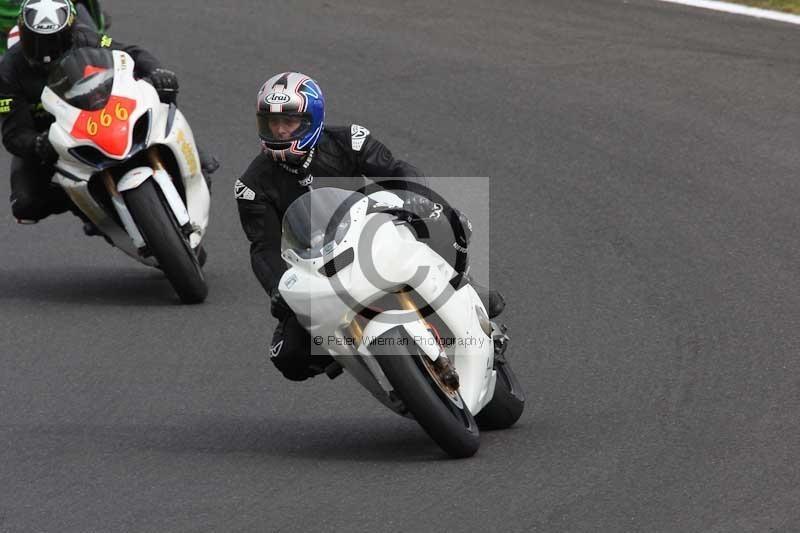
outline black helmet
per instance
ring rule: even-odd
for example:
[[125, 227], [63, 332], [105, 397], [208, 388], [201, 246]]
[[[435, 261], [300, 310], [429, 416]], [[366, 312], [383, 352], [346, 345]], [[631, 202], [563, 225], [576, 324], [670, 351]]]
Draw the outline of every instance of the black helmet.
[[24, 0], [19, 17], [20, 42], [25, 56], [32, 65], [46, 65], [55, 62], [68, 50], [72, 47], [72, 31], [76, 13], [73, 3], [69, 0]]

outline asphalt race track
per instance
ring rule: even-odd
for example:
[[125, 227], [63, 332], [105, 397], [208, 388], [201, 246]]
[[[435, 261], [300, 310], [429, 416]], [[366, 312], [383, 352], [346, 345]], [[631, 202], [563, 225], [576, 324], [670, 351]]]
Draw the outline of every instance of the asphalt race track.
[[[203, 306], [181, 307], [159, 272], [138, 265], [96, 238], [86, 238], [72, 215], [54, 216], [34, 227], [15, 225], [7, 201], [8, 179], [0, 180], [0, 532], [386, 531], [664, 531], [751, 532], [800, 530], [800, 357], [800, 60], [800, 27], [643, 0], [440, 1], [220, 2], [108, 1], [116, 39], [144, 44], [181, 77], [181, 104], [200, 140], [215, 151], [224, 164], [215, 177], [207, 272], [212, 292]], [[511, 359], [529, 395], [527, 411], [514, 430], [483, 434], [480, 453], [467, 461], [450, 461], [416, 424], [384, 409], [349, 377], [289, 383], [265, 360], [272, 327], [265, 296], [250, 270], [248, 248], [237, 217], [231, 186], [258, 150], [253, 112], [256, 91], [269, 74], [292, 68], [316, 77], [327, 96], [329, 124], [362, 123], [396, 152], [435, 176], [491, 176], [492, 281], [509, 300], [504, 319], [514, 336]]]

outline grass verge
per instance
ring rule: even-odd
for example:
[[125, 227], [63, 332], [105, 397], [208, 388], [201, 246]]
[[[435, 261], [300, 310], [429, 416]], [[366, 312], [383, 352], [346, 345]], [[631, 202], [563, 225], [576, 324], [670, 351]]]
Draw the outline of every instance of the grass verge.
[[800, 14], [800, 0], [726, 0], [734, 3], [746, 5], [754, 7], [774, 10], [797, 14]]

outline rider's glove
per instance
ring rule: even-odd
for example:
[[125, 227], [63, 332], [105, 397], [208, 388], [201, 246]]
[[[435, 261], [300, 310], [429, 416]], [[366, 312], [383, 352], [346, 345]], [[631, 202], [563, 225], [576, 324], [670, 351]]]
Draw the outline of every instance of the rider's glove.
[[425, 196], [415, 193], [411, 193], [404, 199], [403, 210], [408, 212], [421, 219], [428, 219], [437, 216], [437, 205]]
[[278, 288], [274, 287], [269, 293], [271, 305], [270, 310], [271, 315], [279, 320], [284, 320], [293, 314], [293, 312], [282, 296]]
[[34, 152], [39, 159], [44, 163], [50, 165], [54, 164], [58, 159], [60, 157], [49, 140], [48, 133], [44, 132], [35, 137], [34, 144]]
[[160, 100], [164, 103], [176, 103], [179, 86], [178, 80], [176, 74], [168, 69], [157, 68], [144, 78], [155, 88], [159, 95]]
[[437, 221], [445, 224], [449, 223], [454, 237], [455, 248], [465, 252], [469, 244], [472, 233], [472, 223], [464, 213], [455, 208], [437, 203], [424, 196], [411, 193], [404, 198], [404, 203], [399, 215], [410, 222], [415, 218], [425, 221]]

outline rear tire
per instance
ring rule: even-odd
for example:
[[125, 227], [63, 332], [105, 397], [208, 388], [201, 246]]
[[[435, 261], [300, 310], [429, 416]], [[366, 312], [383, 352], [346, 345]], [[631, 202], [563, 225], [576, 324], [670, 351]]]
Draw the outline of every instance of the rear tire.
[[207, 296], [208, 288], [197, 258], [188, 241], [184, 236], [173, 214], [162, 197], [152, 179], [148, 179], [138, 187], [124, 192], [124, 200], [149, 249], [155, 258], [181, 300], [184, 304], [194, 304], [203, 302]]
[[430, 375], [422, 358], [428, 358], [418, 348], [402, 327], [396, 327], [378, 338], [382, 341], [371, 343], [370, 348], [399, 397], [420, 425], [437, 444], [453, 458], [468, 458], [476, 453], [480, 445], [478, 425], [457, 391], [453, 398], [449, 396]]
[[204, 267], [207, 260], [207, 253], [205, 249], [202, 244], [199, 244], [194, 251], [198, 261], [200, 268]]
[[497, 373], [497, 378], [493, 398], [474, 418], [482, 430], [496, 430], [509, 428], [521, 417], [525, 404], [525, 395], [508, 362], [502, 362], [496, 361], [494, 367]]

